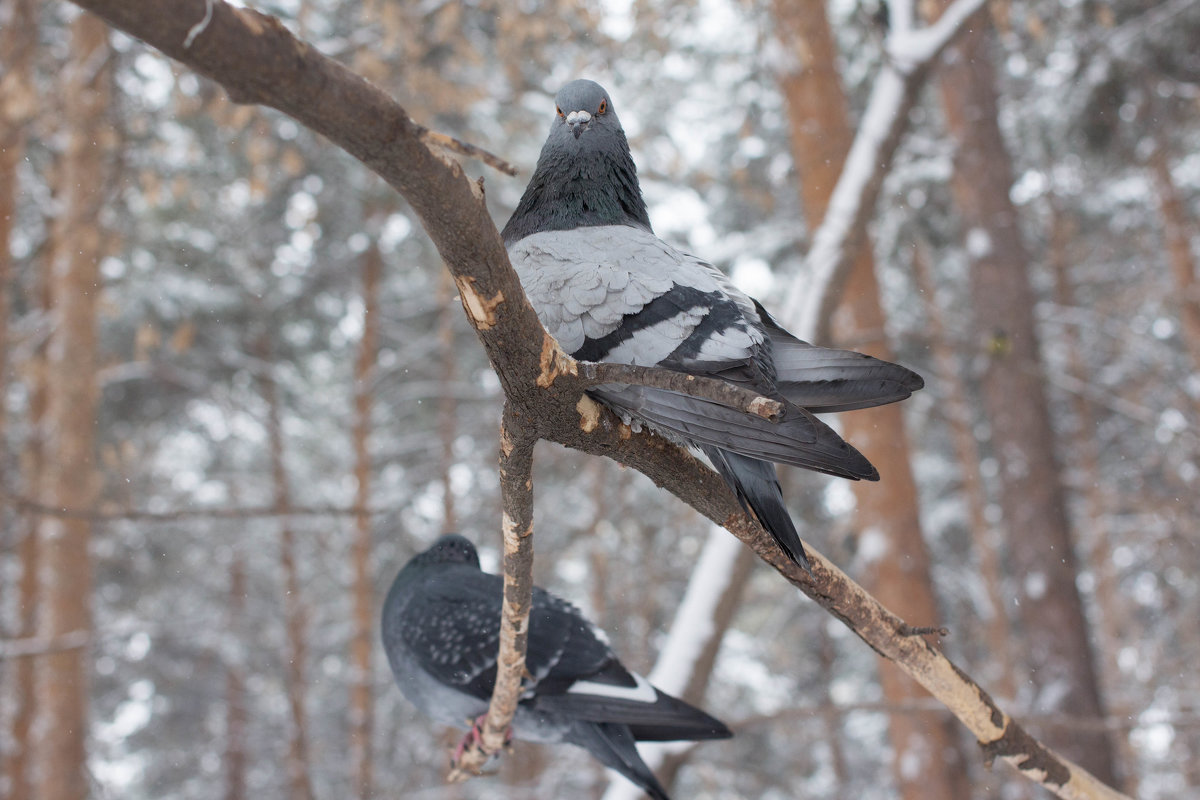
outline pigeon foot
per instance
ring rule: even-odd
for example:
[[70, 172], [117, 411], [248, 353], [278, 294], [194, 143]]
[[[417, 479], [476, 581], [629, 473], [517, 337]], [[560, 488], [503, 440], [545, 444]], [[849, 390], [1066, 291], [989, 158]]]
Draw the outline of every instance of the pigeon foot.
[[[471, 726], [455, 748], [453, 760], [455, 764], [460, 762], [463, 754], [469, 749], [475, 747], [482, 747], [482, 729], [487, 716], [486, 712], [469, 721]], [[513, 734], [511, 726], [506, 729], [503, 747], [507, 750], [513, 739]]]

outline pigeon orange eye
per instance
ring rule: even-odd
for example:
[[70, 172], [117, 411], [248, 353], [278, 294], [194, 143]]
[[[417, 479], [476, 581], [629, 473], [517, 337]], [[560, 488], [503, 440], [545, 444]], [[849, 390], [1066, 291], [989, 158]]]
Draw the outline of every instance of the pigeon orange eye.
[[559, 117], [563, 117], [564, 115], [560, 107], [556, 106], [556, 111]]
[[607, 99], [602, 99], [599, 105], [597, 114], [604, 114], [607, 109]]

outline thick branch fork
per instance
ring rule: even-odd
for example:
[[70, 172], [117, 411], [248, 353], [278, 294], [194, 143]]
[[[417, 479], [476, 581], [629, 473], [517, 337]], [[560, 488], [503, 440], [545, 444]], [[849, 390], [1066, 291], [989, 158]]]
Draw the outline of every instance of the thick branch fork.
[[[506, 407], [501, 462], [504, 508], [506, 633], [502, 633], [501, 671], [516, 674], [501, 678], [485, 726], [483, 750], [498, 749], [503, 744], [505, 718], [518, 700], [526, 632], [530, 592], [532, 495], [529, 474], [534, 440], [542, 437], [593, 455], [604, 455], [640, 471], [750, 546], [760, 557], [854, 631], [867, 644], [910, 674], [972, 731], [988, 759], [999, 758], [1061, 798], [1122, 798], [1082, 769], [1045, 748], [995, 705], [987, 693], [921, 637], [899, 635], [904, 623], [808, 545], [813, 577], [791, 562], [763, 530], [747, 516], [722, 480], [681, 449], [658, 437], [615, 424], [609, 411], [593, 409], [604, 424], [583, 425], [576, 408], [586, 387], [575, 376], [591, 369], [544, 345], [548, 338], [523, 293], [481, 192], [390, 96], [293, 36], [277, 19], [249, 9], [235, 9], [221, 0], [75, 0], [78, 4], [223, 85], [236, 102], [259, 102], [283, 111], [356, 157], [402, 194], [415, 210], [461, 290], [464, 307], [505, 389]], [[966, 12], [980, 0], [962, 0]]]

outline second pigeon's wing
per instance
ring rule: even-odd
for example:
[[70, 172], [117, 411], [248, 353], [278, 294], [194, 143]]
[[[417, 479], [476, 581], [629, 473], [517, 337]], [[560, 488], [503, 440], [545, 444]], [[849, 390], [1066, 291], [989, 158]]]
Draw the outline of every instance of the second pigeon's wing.
[[[481, 699], [490, 698], [495, 683], [503, 586], [503, 578], [467, 567], [446, 569], [427, 579], [411, 612], [405, 615], [400, 634], [421, 666], [444, 683]], [[572, 605], [535, 586], [527, 644], [526, 669], [533, 679], [532, 692], [536, 693], [543, 681], [563, 683], [597, 670], [611, 655], [611, 651]]]
[[418, 665], [441, 683], [482, 699], [488, 698], [494, 685], [499, 634], [499, 618], [502, 601], [502, 579], [483, 573], [471, 566], [445, 567], [424, 578], [414, 591], [407, 610], [396, 622], [396, 633]]

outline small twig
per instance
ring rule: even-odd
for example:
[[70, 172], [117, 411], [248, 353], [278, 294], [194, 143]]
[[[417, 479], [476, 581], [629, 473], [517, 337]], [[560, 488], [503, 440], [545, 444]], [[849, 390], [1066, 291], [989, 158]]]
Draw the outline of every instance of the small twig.
[[477, 146], [448, 135], [430, 130], [421, 126], [417, 126], [419, 138], [428, 145], [446, 150], [477, 159], [490, 166], [512, 177], [518, 174], [517, 168], [503, 159]]
[[210, 25], [213, 15], [213, 0], [206, 0], [205, 6], [205, 15], [197, 24], [190, 28], [183, 43], [184, 49], [189, 49], [195, 40]]
[[538, 434], [527, 420], [506, 403], [501, 427], [500, 480], [502, 495], [502, 529], [504, 549], [504, 593], [495, 685], [481, 734], [452, 765], [448, 780], [458, 783], [478, 774], [487, 761], [502, 749], [519, 700], [526, 671], [525, 658], [532, 598], [533, 527], [532, 456]]
[[91, 639], [91, 633], [86, 630], [76, 630], [52, 637], [33, 637], [0, 641], [0, 660], [45, 655], [71, 650], [87, 646]]
[[217, 508], [174, 509], [160, 512], [135, 509], [120, 511], [102, 511], [92, 508], [77, 508], [50, 506], [0, 487], [0, 497], [10, 503], [18, 510], [39, 515], [68, 519], [82, 519], [97, 523], [124, 521], [155, 522], [171, 522], [195, 519], [236, 519], [281, 517], [377, 515], [392, 512], [395, 508], [326, 505], [310, 506], [296, 506], [283, 510], [273, 506], [261, 506]]
[[578, 377], [584, 382], [593, 386], [605, 384], [629, 384], [662, 389], [709, 401], [774, 422], [778, 422], [784, 407], [782, 402], [763, 396], [752, 390], [715, 378], [702, 377], [667, 369], [611, 363], [578, 362]]
[[897, 635], [906, 637], [930, 635], [936, 635], [944, 638], [950, 636], [950, 631], [948, 627], [942, 626], [911, 626], [906, 623], [902, 623], [897, 630]]

